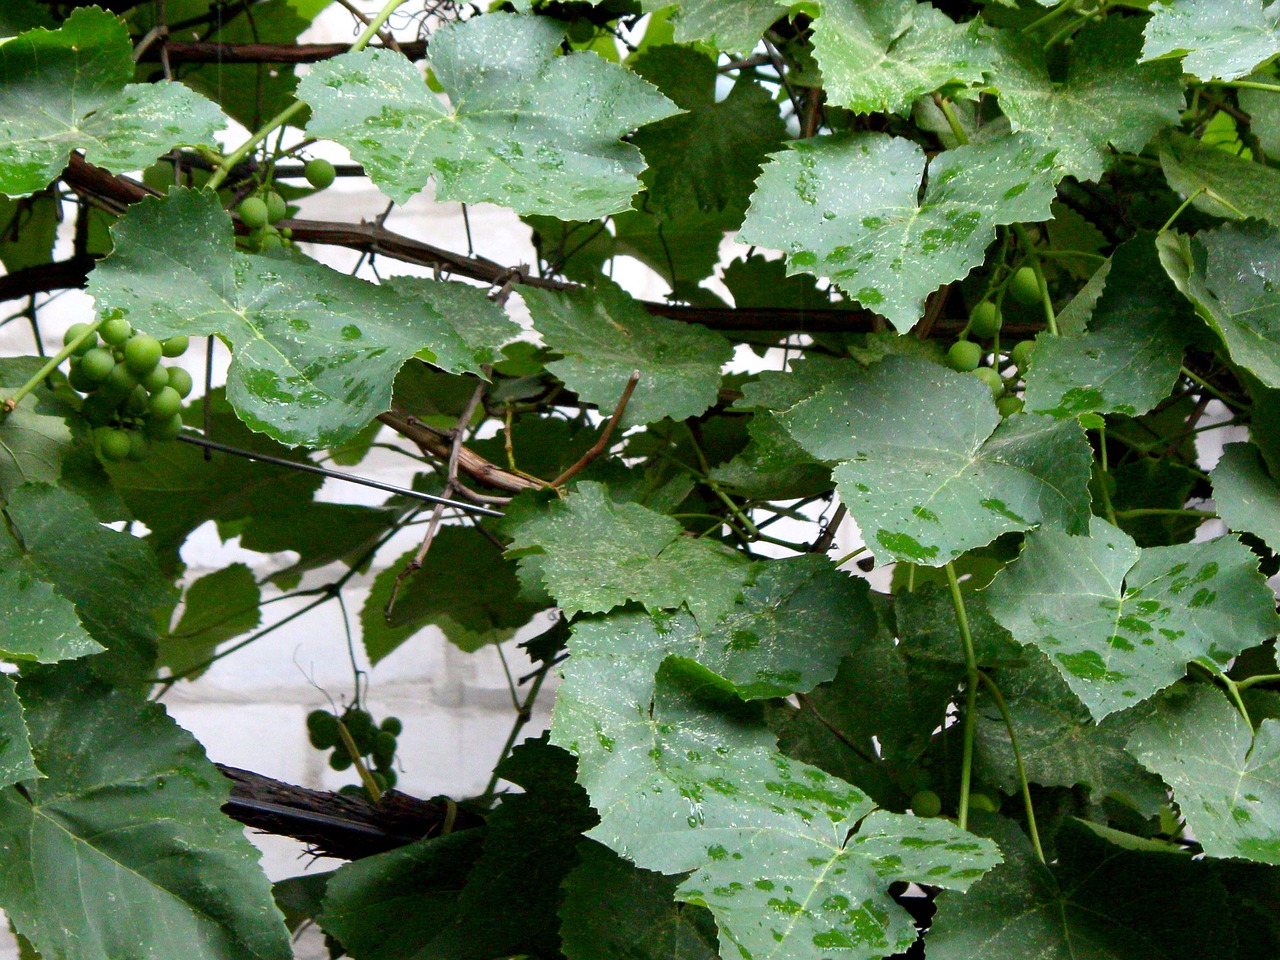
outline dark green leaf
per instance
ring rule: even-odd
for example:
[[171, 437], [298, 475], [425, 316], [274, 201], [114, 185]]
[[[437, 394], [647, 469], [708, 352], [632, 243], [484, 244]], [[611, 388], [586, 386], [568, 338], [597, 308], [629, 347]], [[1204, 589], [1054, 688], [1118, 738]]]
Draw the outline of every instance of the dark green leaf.
[[1219, 514], [1232, 530], [1252, 533], [1263, 540], [1276, 551], [1280, 552], [1280, 486], [1270, 475], [1258, 449], [1251, 444], [1235, 443], [1226, 445], [1221, 459], [1211, 474], [1215, 502]]
[[184, 608], [177, 626], [160, 640], [158, 664], [169, 668], [171, 672], [193, 678], [199, 674], [193, 670], [206, 662], [220, 644], [255, 628], [260, 624], [260, 590], [251, 570], [243, 564], [233, 564], [205, 576], [191, 584], [183, 598]]
[[434, 175], [438, 199], [501, 203], [523, 214], [545, 214], [571, 220], [586, 220], [628, 209], [644, 165], [638, 149], [618, 139], [643, 125], [676, 113], [675, 106], [641, 79], [591, 53], [554, 56], [563, 32], [553, 21], [496, 14], [447, 25], [433, 33], [430, 62], [435, 76], [451, 98], [447, 109], [429, 91], [419, 71], [401, 55], [385, 51], [353, 52], [315, 66], [299, 85], [299, 96], [313, 107], [308, 133], [346, 145], [387, 195], [402, 204]]
[[1236, 219], [1256, 218], [1265, 220], [1274, 226], [1280, 226], [1280, 171], [1259, 163], [1253, 162], [1172, 130], [1165, 134], [1160, 143], [1160, 162], [1170, 187], [1177, 192], [1192, 199], [1195, 206], [1212, 216]]
[[0, 789], [8, 787], [12, 784], [41, 777], [41, 772], [35, 765], [24, 719], [22, 705], [16, 693], [15, 681], [7, 675], [0, 675]]
[[1208, 542], [1140, 549], [1125, 533], [1094, 517], [1088, 537], [1073, 537], [1051, 529], [1029, 533], [1022, 557], [997, 578], [987, 591], [991, 612], [1020, 642], [1036, 644], [1045, 652], [1096, 720], [1143, 700], [1185, 675], [1187, 661], [1198, 660], [1217, 670], [1237, 654], [1272, 637], [1280, 626], [1273, 595], [1258, 571], [1257, 557], [1232, 537]]
[[0, 538], [0, 608], [6, 612], [0, 623], [0, 656], [12, 660], [31, 660], [49, 663], [98, 653], [106, 649], [86, 632], [71, 603], [42, 578], [40, 566], [8, 535]]

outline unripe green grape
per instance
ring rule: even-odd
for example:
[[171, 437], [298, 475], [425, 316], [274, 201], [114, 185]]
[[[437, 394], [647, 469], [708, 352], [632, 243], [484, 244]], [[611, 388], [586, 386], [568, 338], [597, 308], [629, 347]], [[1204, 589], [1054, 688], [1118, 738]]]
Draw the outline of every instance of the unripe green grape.
[[996, 403], [997, 410], [1002, 417], [1007, 417], [1022, 411], [1024, 406], [1024, 402], [1021, 398], [1014, 396], [1005, 396], [999, 398]]
[[182, 405], [182, 397], [171, 387], [165, 386], [150, 397], [148, 408], [150, 415], [155, 418], [162, 420], [170, 418], [180, 413]]
[[328, 711], [318, 708], [307, 715], [306, 723], [312, 745], [318, 749], [329, 749], [339, 744], [338, 723], [338, 718]]
[[68, 378], [68, 383], [73, 390], [83, 394], [92, 393], [97, 387], [97, 383], [86, 376], [81, 364], [73, 360], [69, 367]]
[[189, 337], [186, 335], [178, 335], [168, 338], [162, 341], [162, 353], [165, 358], [175, 358], [184, 354], [187, 350], [189, 346]]
[[283, 241], [277, 230], [269, 229], [262, 233], [259, 243], [259, 251], [267, 251], [279, 249], [283, 246]]
[[124, 362], [114, 364], [108, 375], [103, 382], [102, 388], [103, 392], [120, 400], [128, 396], [139, 383], [136, 376]]
[[389, 768], [378, 772], [384, 783], [383, 790], [390, 790], [394, 788], [397, 782], [397, 775], [394, 770]]
[[140, 384], [150, 393], [153, 394], [169, 385], [169, 377], [167, 368], [158, 365], [141, 378]]
[[150, 398], [144, 387], [139, 383], [128, 395], [121, 407], [124, 414], [130, 417], [138, 417], [143, 415], [147, 412]]
[[[68, 346], [80, 336], [90, 329], [90, 325], [86, 323], [77, 323], [70, 326], [64, 335], [63, 341], [64, 346]], [[87, 337], [72, 353], [76, 356], [82, 356], [87, 352], [97, 346], [97, 334]]]
[[130, 444], [128, 459], [132, 461], [141, 461], [147, 458], [150, 454], [150, 444], [147, 436], [140, 431], [136, 430], [132, 430], [128, 432]]
[[191, 393], [193, 386], [191, 375], [185, 369], [178, 367], [168, 367], [167, 371], [168, 377], [168, 385], [176, 391], [181, 398], [185, 398]]
[[162, 356], [163, 349], [161, 344], [157, 339], [146, 334], [138, 333], [129, 339], [124, 346], [124, 361], [132, 371], [140, 377], [148, 373], [156, 367]]
[[165, 441], [174, 439], [180, 434], [184, 424], [181, 415], [176, 415], [163, 419], [152, 417], [148, 419], [146, 429], [149, 436], [158, 441]]
[[115, 413], [116, 406], [110, 399], [99, 394], [95, 394], [86, 397], [81, 407], [81, 414], [91, 425], [98, 427], [108, 424]]
[[344, 747], [338, 746], [331, 755], [328, 762], [330, 767], [336, 771], [342, 771], [351, 767], [353, 762], [351, 756]]
[[340, 787], [337, 791], [339, 795], [356, 798], [367, 799], [365, 792], [361, 786], [354, 784], [347, 784]]
[[323, 190], [332, 185], [336, 178], [336, 170], [331, 162], [322, 158], [313, 158], [307, 162], [304, 168], [304, 176], [310, 185], [317, 190]]
[[385, 731], [380, 731], [375, 734], [371, 751], [370, 751], [376, 765], [380, 767], [389, 766], [395, 754], [397, 745], [397, 737]]
[[104, 459], [114, 462], [124, 461], [129, 455], [131, 448], [129, 433], [121, 429], [106, 427], [96, 430], [99, 451]]
[[266, 201], [266, 205], [268, 213], [268, 222], [273, 224], [283, 219], [287, 216], [287, 204], [281, 195], [274, 191], [267, 193]]
[[977, 368], [982, 359], [983, 351], [980, 345], [971, 341], [960, 340], [953, 344], [947, 352], [947, 364], [954, 370], [961, 372], [969, 372]]
[[974, 307], [970, 315], [968, 329], [971, 334], [982, 339], [989, 339], [995, 336], [1001, 328], [1002, 320], [999, 308], [993, 301], [984, 300]]
[[581, 44], [589, 43], [594, 38], [596, 30], [595, 24], [588, 20], [579, 18], [570, 22], [567, 29], [567, 35], [569, 40], [574, 43]]
[[251, 230], [257, 230], [266, 226], [269, 221], [269, 215], [267, 203], [259, 197], [251, 196], [244, 199], [238, 207], [238, 213], [243, 224]]
[[1041, 302], [1041, 292], [1035, 270], [1030, 266], [1022, 266], [1014, 273], [1008, 283], [1007, 292], [1017, 302], [1024, 305], [1030, 306]]
[[379, 726], [380, 730], [390, 733], [397, 738], [403, 731], [403, 725], [400, 719], [393, 716], [389, 716], [382, 721]]
[[988, 385], [992, 392], [993, 396], [998, 396], [1004, 392], [1004, 382], [997, 371], [989, 367], [979, 367], [971, 373]]
[[104, 321], [97, 332], [104, 342], [111, 346], [123, 346], [132, 335], [133, 331], [130, 323], [121, 317], [113, 317]]
[[376, 731], [371, 715], [365, 710], [358, 709], [348, 711], [343, 718], [343, 722], [360, 752], [367, 754], [373, 747]]
[[999, 805], [995, 799], [984, 793], [977, 792], [971, 794], [969, 800], [969, 808], [973, 811], [992, 813], [997, 812]]
[[84, 377], [94, 383], [100, 383], [107, 379], [115, 365], [115, 359], [109, 351], [100, 347], [94, 347], [79, 359], [78, 365]]
[[941, 813], [942, 805], [939, 795], [932, 790], [925, 789], [916, 792], [911, 798], [910, 805], [912, 811], [916, 816], [928, 818], [936, 817]]
[[1013, 363], [1017, 366], [1019, 370], [1025, 372], [1030, 361], [1036, 349], [1036, 343], [1033, 339], [1020, 342], [1014, 346], [1010, 356]]

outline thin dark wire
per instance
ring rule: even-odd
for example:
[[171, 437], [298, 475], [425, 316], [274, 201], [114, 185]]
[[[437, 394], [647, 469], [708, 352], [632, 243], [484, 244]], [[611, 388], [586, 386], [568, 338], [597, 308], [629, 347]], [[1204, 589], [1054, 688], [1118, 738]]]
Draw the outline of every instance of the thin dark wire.
[[366, 486], [413, 498], [456, 508], [465, 511], [495, 517], [504, 516], [501, 512], [486, 507], [397, 486], [385, 482], [332, 470], [311, 464], [298, 462], [228, 446], [191, 434], [180, 434], [177, 439], [203, 448], [207, 451], [217, 451], [299, 471]]

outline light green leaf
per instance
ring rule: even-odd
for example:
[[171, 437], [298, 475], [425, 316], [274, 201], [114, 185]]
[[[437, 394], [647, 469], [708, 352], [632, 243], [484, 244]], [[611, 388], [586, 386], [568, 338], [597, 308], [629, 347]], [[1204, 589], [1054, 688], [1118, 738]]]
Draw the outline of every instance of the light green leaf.
[[[239, 826], [219, 811], [230, 795], [230, 784], [206, 758], [203, 749], [137, 687], [114, 688], [93, 679], [84, 665], [62, 664], [27, 676], [18, 684], [37, 765], [46, 777], [0, 792], [0, 905], [43, 956], [95, 960], [151, 960], [160, 955], [198, 960], [288, 960], [292, 955], [288, 935], [252, 846]], [[51, 904], [72, 902], [75, 909], [51, 909]]]
[[439, 529], [420, 570], [400, 582], [390, 621], [385, 610], [393, 589], [418, 551], [414, 548], [388, 565], [376, 578], [361, 613], [362, 638], [371, 663], [376, 664], [425, 627], [435, 624], [460, 650], [473, 651], [487, 644], [504, 642], [531, 619], [539, 608], [521, 598], [514, 564], [504, 559], [500, 550], [476, 528], [449, 526]]
[[674, 39], [678, 44], [697, 43], [709, 44], [723, 51], [747, 54], [755, 48], [765, 30], [786, 14], [785, 5], [776, 0], [680, 0], [673, 6], [672, 0], [642, 0], [642, 8], [646, 13], [672, 8], [670, 19], [674, 27]]
[[1280, 720], [1262, 719], [1255, 734], [1224, 694], [1206, 685], [1179, 686], [1158, 701], [1155, 714], [1136, 728], [1129, 742], [1129, 751], [1170, 785], [1191, 831], [1210, 857], [1234, 857], [1280, 865]]
[[633, 503], [614, 504], [603, 485], [592, 482], [579, 483], [572, 494], [513, 530], [509, 555], [521, 557], [521, 578], [538, 577], [556, 602], [570, 615], [582, 612], [605, 612], [632, 599], [655, 611], [688, 605], [700, 622], [711, 624], [731, 608], [750, 578], [750, 565], [741, 554], [713, 541], [686, 537], [678, 521]]
[[70, 602], [57, 592], [52, 585], [41, 578], [39, 567], [8, 535], [0, 538], [0, 608], [6, 612], [0, 623], [0, 657], [12, 660], [28, 660], [49, 663], [103, 652], [105, 648], [89, 636]]
[[674, 902], [678, 881], [653, 871], [641, 870], [595, 841], [585, 840], [579, 847], [579, 863], [562, 884], [563, 901], [559, 909], [561, 948], [567, 960], [615, 960], [624, 956], [632, 960], [718, 960], [715, 922], [706, 908]]
[[1175, 286], [1163, 276], [1151, 235], [1143, 232], [1120, 246], [1113, 255], [1103, 294], [1095, 306], [1087, 333], [1077, 337], [1040, 336], [1026, 378], [1025, 409], [1062, 418], [1089, 412], [1141, 415], [1169, 395], [1179, 375], [1184, 347], [1193, 339], [1198, 325]]
[[808, 272], [829, 278], [862, 305], [888, 318], [900, 332], [912, 328], [923, 312], [925, 297], [940, 285], [963, 277], [980, 264], [998, 225], [1048, 219], [1056, 176], [1053, 151], [1022, 134], [942, 152], [929, 163], [923, 199], [917, 198], [927, 170], [923, 151], [915, 142], [879, 133], [864, 133], [846, 137], [826, 136], [797, 142], [766, 165], [738, 240], [785, 251], [790, 273]]
[[536, 328], [551, 349], [565, 356], [546, 367], [584, 400], [596, 404], [605, 415], [612, 413], [633, 371], [642, 374], [625, 412], [624, 424], [644, 424], [667, 417], [682, 419], [701, 414], [716, 401], [723, 366], [732, 356], [732, 347], [723, 337], [700, 326], [651, 316], [615, 283], [603, 280], [592, 290], [561, 292], [532, 289], [521, 291]]
[[133, 71], [132, 49], [124, 23], [98, 8], [79, 8], [56, 30], [34, 29], [0, 46], [0, 115], [6, 118], [0, 130], [0, 191], [13, 197], [29, 194], [44, 187], [61, 173], [72, 150], [83, 149], [89, 162], [122, 172], [147, 166], [158, 156], [178, 144], [213, 144], [213, 136], [226, 122], [218, 107], [179, 83], [129, 84]]
[[1280, 486], [1271, 476], [1257, 447], [1247, 443], [1232, 443], [1224, 447], [1222, 457], [1211, 474], [1215, 504], [1220, 516], [1232, 530], [1252, 533], [1268, 544], [1273, 550], [1280, 551]]
[[1143, 60], [1183, 55], [1182, 70], [1204, 80], [1219, 79], [1230, 80], [1246, 75], [1256, 66], [1280, 52], [1280, 3], [1273, 1], [1264, 7], [1264, 0], [1163, 0], [1152, 5], [1153, 15], [1147, 24]]
[[1197, 660], [1218, 670], [1242, 651], [1265, 641], [1280, 629], [1274, 597], [1258, 570], [1257, 557], [1234, 538], [1140, 550], [1124, 532], [1094, 517], [1088, 537], [1074, 537], [1049, 529], [1028, 534], [1022, 557], [998, 576], [987, 591], [991, 612], [1020, 642], [1036, 644], [1045, 652], [1096, 720], [1137, 703], [1184, 676], [1188, 661]]
[[1005, 861], [962, 897], [945, 893], [938, 898], [938, 911], [926, 939], [929, 960], [1172, 960], [1202, 960], [1206, 957], [1223, 957], [1225, 944], [1234, 944], [1237, 922], [1221, 887], [1207, 865], [1175, 850], [1154, 852], [1127, 849], [1111, 844], [1096, 834], [1089, 823], [1067, 819], [1057, 837], [1057, 856], [1048, 867], [1039, 861], [1025, 836], [1009, 821], [980, 816], [984, 831], [999, 841]]
[[974, 377], [909, 357], [888, 357], [880, 363], [830, 384], [783, 415], [782, 420], [800, 444], [821, 460], [839, 462], [834, 472], [838, 491], [879, 561], [900, 560], [940, 567], [968, 550], [989, 543], [1002, 533], [1025, 530], [1039, 523], [1081, 532], [1089, 514], [1087, 487], [1090, 454], [1081, 429], [1073, 422], [1019, 414], [1000, 420], [986, 385]]
[[289, 259], [245, 255], [235, 252], [230, 219], [212, 194], [175, 188], [166, 198], [149, 199], [134, 205], [112, 230], [117, 251], [93, 272], [89, 287], [102, 314], [118, 314], [154, 336], [222, 334], [234, 347], [226, 395], [248, 426], [288, 444], [328, 445], [354, 435], [378, 414], [390, 408], [393, 377], [406, 359], [421, 352], [450, 372], [478, 369], [475, 344], [460, 332], [467, 316], [452, 319], [453, 296], [434, 303], [435, 284], [406, 285], [407, 297], [391, 285], [374, 285], [300, 257]]
[[449, 95], [451, 107], [442, 106], [412, 63], [398, 53], [369, 50], [347, 54], [317, 65], [299, 84], [299, 97], [311, 105], [310, 135], [334, 140], [350, 149], [378, 187], [402, 204], [435, 175], [437, 199], [500, 203], [522, 214], [547, 214], [570, 220], [586, 220], [628, 209], [644, 164], [637, 149], [619, 139], [642, 125], [677, 113], [675, 106], [635, 75], [590, 53], [555, 56], [564, 33], [554, 21], [498, 13], [444, 26], [433, 34], [430, 54], [433, 74]]
[[1256, 218], [1265, 220], [1274, 226], [1280, 226], [1280, 171], [1260, 163], [1247, 160], [1225, 150], [1211, 146], [1171, 129], [1160, 139], [1160, 162], [1169, 185], [1174, 191], [1192, 199], [1196, 207], [1213, 216], [1234, 219]]
[[821, 69], [828, 102], [861, 113], [881, 112], [904, 113], [915, 99], [951, 84], [965, 86], [979, 82], [992, 65], [991, 49], [978, 33], [978, 20], [958, 24], [931, 4], [909, 0], [821, 0], [821, 13], [813, 27], [814, 55]]
[[[995, 677], [1005, 698], [1028, 781], [1044, 786], [1087, 787], [1093, 803], [1112, 796], [1148, 817], [1157, 815], [1166, 798], [1164, 785], [1140, 766], [1124, 747], [1139, 716], [1136, 710], [1115, 714], [1097, 724], [1044, 655], [1030, 650], [1026, 667], [1001, 670]], [[984, 689], [980, 701], [975, 750], [975, 776], [1011, 795], [1019, 792], [1019, 780], [1009, 732], [998, 708]]]
[[710, 907], [719, 925], [723, 957], [819, 958], [838, 948], [844, 956], [869, 959], [909, 947], [917, 933], [904, 913], [884, 892], [891, 881], [911, 879], [963, 889], [995, 863], [993, 846], [940, 821], [883, 813], [858, 789], [778, 753], [753, 713], [708, 671], [682, 658], [699, 656], [696, 626], [685, 614], [659, 622], [634, 612], [581, 622], [576, 628], [553, 719], [553, 740], [579, 754], [579, 776], [602, 820], [590, 835], [644, 868], [669, 873], [695, 871], [676, 892], [681, 900]]
[[1115, 151], [1139, 152], [1159, 130], [1179, 123], [1184, 103], [1180, 72], [1174, 63], [1138, 64], [1142, 26], [1140, 20], [1110, 18], [1080, 29], [1070, 47], [1070, 62], [1065, 80], [1054, 82], [1050, 77], [1046, 55], [1038, 39], [1014, 30], [994, 30], [989, 34], [999, 54], [991, 83], [999, 90], [1000, 105], [1015, 130], [1025, 130], [1059, 151], [1056, 160], [1063, 171], [1086, 181], [1100, 178]]
[[0, 788], [6, 788], [12, 784], [41, 777], [41, 773], [35, 764], [24, 719], [23, 707], [16, 693], [15, 681], [9, 676], [0, 674]]
[[1271, 387], [1280, 387], [1280, 229], [1258, 223], [1230, 224], [1189, 237], [1165, 235], [1161, 245], [1161, 261], [1173, 279], [1196, 306], [1199, 313], [1222, 338], [1233, 360]]
[[180, 620], [170, 633], [161, 638], [157, 663], [170, 669], [172, 673], [193, 678], [199, 674], [194, 670], [207, 660], [221, 643], [254, 629], [262, 622], [260, 610], [261, 592], [253, 573], [246, 564], [236, 563], [202, 577], [188, 587], [183, 598], [184, 607]]

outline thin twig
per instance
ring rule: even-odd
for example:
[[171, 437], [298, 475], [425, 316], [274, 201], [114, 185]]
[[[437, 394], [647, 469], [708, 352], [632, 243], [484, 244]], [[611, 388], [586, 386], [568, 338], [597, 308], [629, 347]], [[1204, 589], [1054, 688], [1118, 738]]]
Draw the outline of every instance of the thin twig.
[[633, 370], [614, 411], [597, 441], [585, 452], [579, 460], [551, 482], [551, 487], [559, 487], [585, 468], [607, 450], [612, 435], [623, 415], [641, 375], [639, 370]]
[[[347, 0], [335, 0], [345, 10], [367, 27], [371, 23], [368, 17]], [[387, 48], [398, 53], [403, 53], [399, 45], [392, 35], [387, 31], [379, 29], [376, 34], [379, 39]]]
[[833, 544], [837, 531], [847, 514], [847, 508], [842, 502], [838, 507], [817, 538], [809, 549], [811, 553], [824, 554], [828, 552]]

